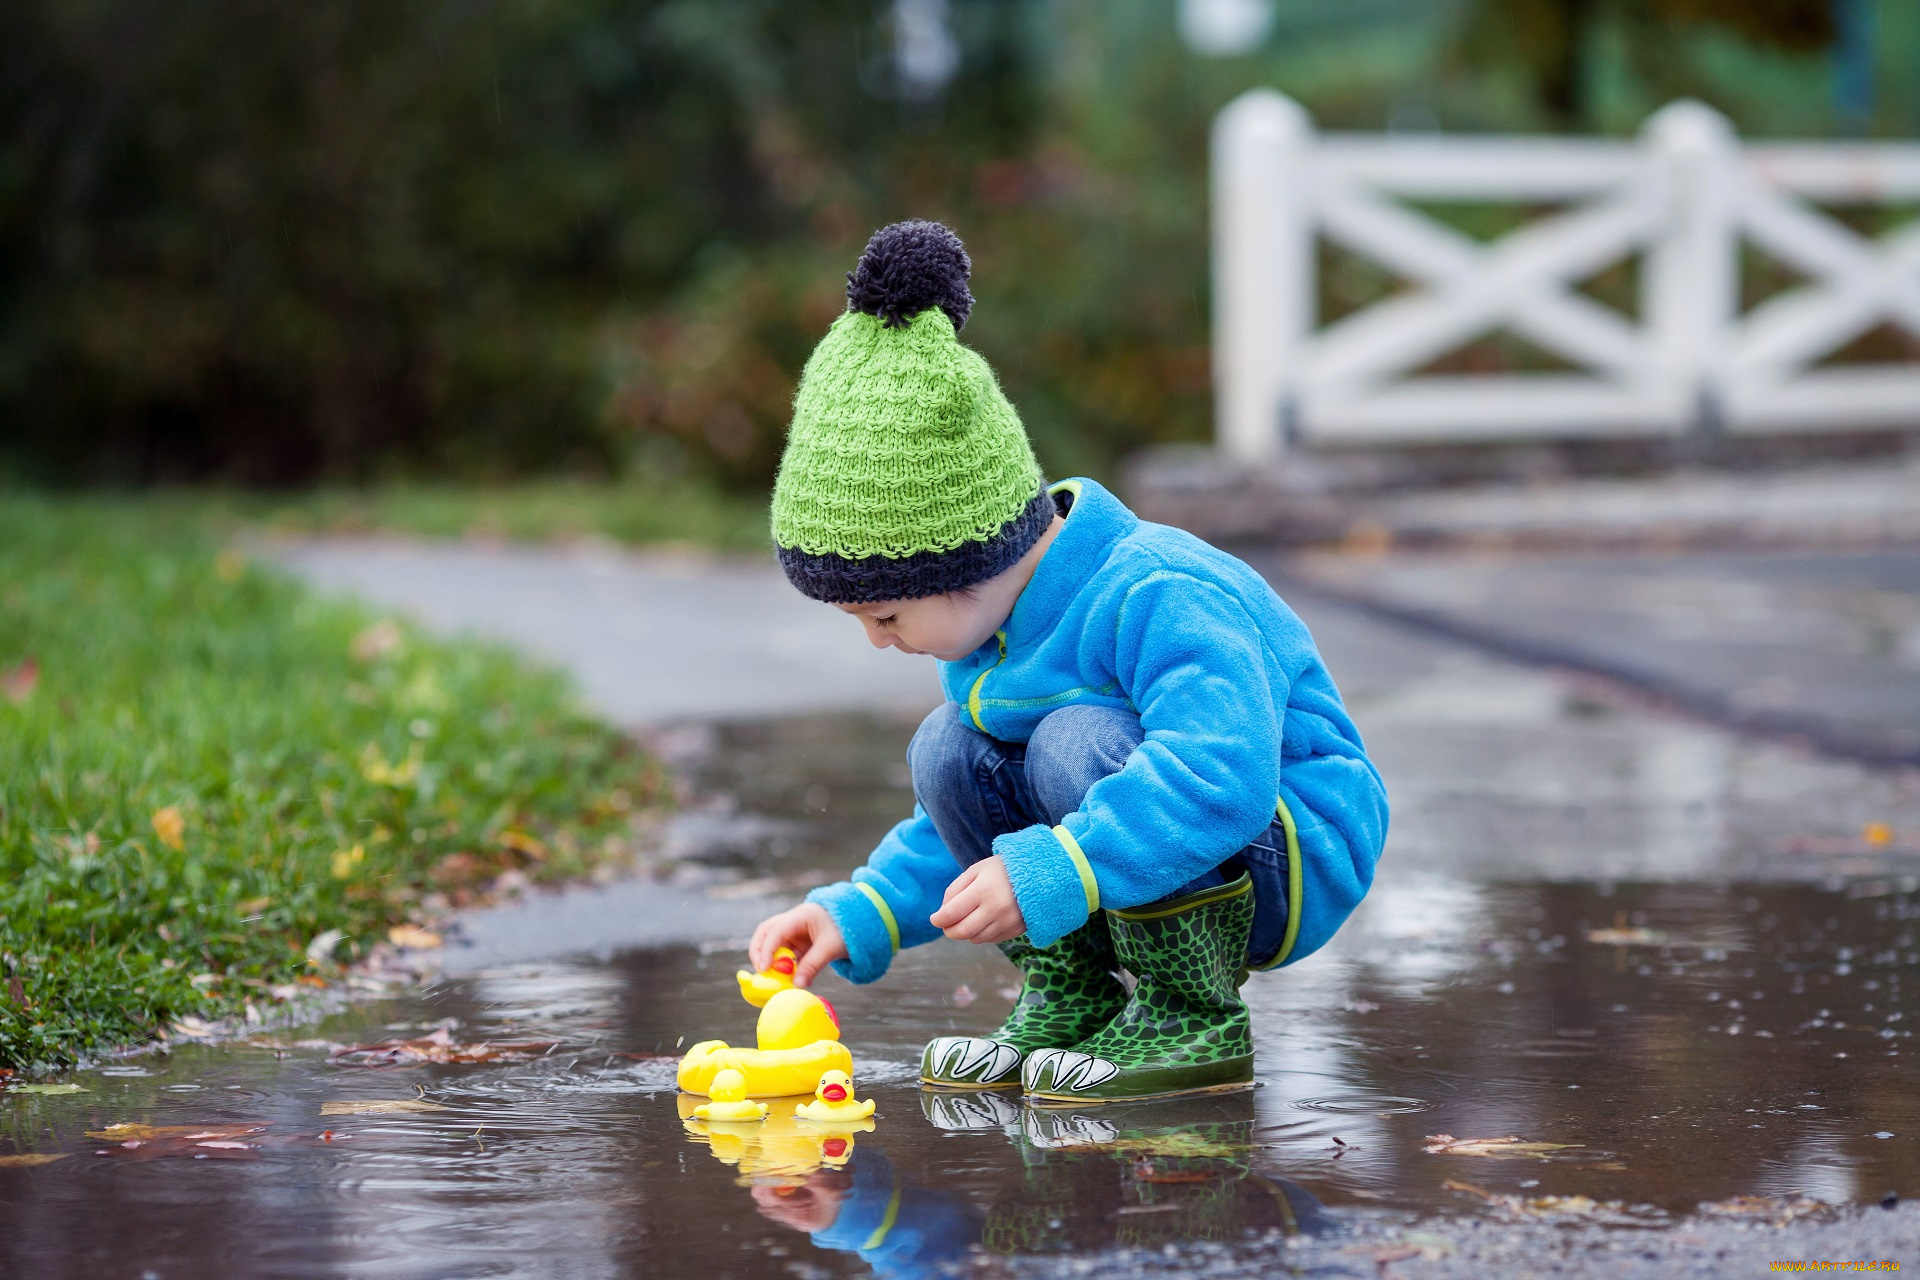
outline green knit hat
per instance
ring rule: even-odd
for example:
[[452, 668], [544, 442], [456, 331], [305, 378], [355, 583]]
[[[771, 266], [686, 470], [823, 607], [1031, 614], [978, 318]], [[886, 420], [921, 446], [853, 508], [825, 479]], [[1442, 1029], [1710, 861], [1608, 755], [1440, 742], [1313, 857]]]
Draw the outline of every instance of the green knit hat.
[[968, 587], [1002, 572], [1028, 551], [1050, 523], [1054, 509], [1021, 422], [983, 357], [956, 339], [971, 310], [970, 263], [957, 236], [939, 223], [897, 222], [874, 234], [848, 283], [849, 310], [837, 319], [806, 363], [772, 502], [772, 533], [783, 570], [801, 592], [832, 604], [918, 598]]

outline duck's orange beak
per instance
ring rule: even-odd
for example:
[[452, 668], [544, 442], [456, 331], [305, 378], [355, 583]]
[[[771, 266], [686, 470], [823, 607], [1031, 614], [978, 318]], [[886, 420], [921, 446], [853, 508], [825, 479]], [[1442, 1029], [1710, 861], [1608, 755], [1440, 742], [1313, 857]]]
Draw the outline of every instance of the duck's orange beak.
[[795, 961], [792, 957], [781, 956], [772, 961], [771, 970], [784, 975], [792, 975], [795, 971]]
[[846, 1100], [848, 1096], [848, 1091], [845, 1087], [838, 1084], [827, 1084], [821, 1091], [822, 1096], [829, 1101], [837, 1102]]

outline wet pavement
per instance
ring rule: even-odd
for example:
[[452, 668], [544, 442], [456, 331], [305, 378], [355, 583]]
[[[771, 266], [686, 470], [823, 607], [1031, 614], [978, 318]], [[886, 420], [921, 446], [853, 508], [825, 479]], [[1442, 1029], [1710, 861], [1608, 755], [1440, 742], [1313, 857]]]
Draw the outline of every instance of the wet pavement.
[[[1920, 1116], [1913, 1035], [1920, 1007], [1920, 773], [1837, 759], [1675, 715], [1619, 686], [1526, 666], [1320, 598], [1300, 597], [1394, 794], [1394, 834], [1374, 892], [1325, 952], [1252, 982], [1260, 1087], [1246, 1093], [1131, 1107], [1025, 1111], [1006, 1095], [925, 1095], [913, 1081], [919, 1048], [930, 1035], [989, 1030], [1008, 1009], [1017, 975], [995, 952], [945, 943], [903, 955], [886, 982], [862, 989], [825, 979], [877, 1115], [870, 1131], [815, 1134], [784, 1113], [746, 1134], [691, 1123], [671, 1084], [676, 1050], [700, 1038], [747, 1038], [754, 1019], [731, 978], [752, 920], [821, 878], [844, 873], [911, 802], [901, 761], [916, 709], [678, 726], [652, 734], [693, 787], [662, 839], [650, 880], [548, 896], [459, 921], [437, 981], [236, 1046], [189, 1045], [72, 1075], [86, 1093], [0, 1097], [0, 1276], [678, 1276], [1020, 1274], [1603, 1275], [1750, 1274], [1777, 1260], [1920, 1260]], [[429, 1059], [473, 1045], [481, 1062], [373, 1066], [335, 1047], [408, 1040]]]
[[[1818, 883], [1758, 879], [1460, 877], [1417, 852], [1382, 880], [1353, 922], [1320, 957], [1251, 982], [1261, 1086], [1250, 1093], [1123, 1108], [1024, 1110], [1008, 1095], [924, 1095], [913, 1081], [919, 1046], [932, 1034], [989, 1030], [1007, 1010], [1017, 976], [994, 952], [948, 943], [904, 955], [882, 985], [824, 984], [879, 1112], [871, 1131], [822, 1136], [784, 1115], [742, 1135], [687, 1122], [671, 1081], [682, 1042], [751, 1035], [753, 1014], [736, 993], [737, 938], [477, 967], [456, 944], [450, 977], [321, 1025], [75, 1073], [86, 1093], [0, 1101], [0, 1275], [557, 1276], [940, 1274], [942, 1267], [1056, 1271], [1094, 1260], [1158, 1273], [1267, 1274], [1278, 1257], [1307, 1274], [1470, 1273], [1503, 1257], [1544, 1273], [1619, 1269], [1620, 1241], [1653, 1272], [1714, 1250], [1777, 1252], [1819, 1230], [1885, 1252], [1920, 1241], [1914, 1214], [1877, 1207], [1889, 1193], [1919, 1195], [1920, 878], [1895, 868]], [[712, 843], [682, 849], [681, 889], [737, 903], [739, 888], [836, 871], [908, 800], [897, 756], [911, 727], [903, 718], [840, 717], [691, 730], [675, 745], [700, 788], [688, 821]], [[419, 1038], [439, 1030], [452, 1044], [530, 1043], [519, 1061], [364, 1067], [329, 1047]], [[1560, 706], [1528, 733], [1637, 739], [1606, 716]], [[1436, 721], [1377, 703], [1381, 749], [1414, 751]], [[356, 1101], [429, 1108], [326, 1115]], [[123, 1124], [196, 1127], [145, 1136]], [[5, 1156], [61, 1155], [35, 1166]]]
[[1826, 751], [1893, 763], [1920, 764], [1920, 551], [1904, 547], [1848, 551], [1734, 551], [1682, 553], [1303, 555], [1269, 565], [1294, 583], [1311, 583], [1391, 617], [1409, 620], [1506, 655], [1614, 676], [1724, 724], [1805, 740]]

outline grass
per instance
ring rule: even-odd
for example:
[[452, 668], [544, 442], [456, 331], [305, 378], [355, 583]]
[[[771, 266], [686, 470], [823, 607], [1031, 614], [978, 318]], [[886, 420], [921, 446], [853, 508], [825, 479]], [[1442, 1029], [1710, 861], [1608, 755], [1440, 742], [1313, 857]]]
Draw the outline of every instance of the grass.
[[285, 496], [203, 493], [147, 500], [163, 504], [183, 502], [203, 513], [224, 515], [284, 533], [393, 532], [435, 537], [490, 537], [534, 541], [600, 537], [627, 544], [691, 544], [723, 550], [769, 553], [766, 499], [730, 494], [710, 485], [549, 480], [499, 487], [407, 484], [361, 489], [335, 489]]
[[316, 937], [341, 930], [337, 959], [349, 960], [439, 893], [458, 895], [512, 867], [538, 879], [570, 877], [622, 852], [630, 810], [652, 804], [663, 789], [659, 769], [620, 736], [575, 707], [566, 682], [477, 643], [442, 643], [313, 594], [218, 547], [213, 520], [188, 519], [167, 506], [0, 496], [0, 1069], [47, 1068], [151, 1038], [181, 1015], [222, 1016], [287, 997], [334, 970], [307, 955]]

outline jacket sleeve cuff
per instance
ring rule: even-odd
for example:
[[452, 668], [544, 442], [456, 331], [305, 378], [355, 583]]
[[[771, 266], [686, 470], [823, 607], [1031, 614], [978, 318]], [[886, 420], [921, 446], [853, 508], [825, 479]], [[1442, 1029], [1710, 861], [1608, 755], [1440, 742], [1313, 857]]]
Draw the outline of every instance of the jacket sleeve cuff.
[[1003, 861], [1026, 924], [1026, 937], [1035, 947], [1047, 946], [1084, 925], [1099, 904], [1099, 893], [1091, 868], [1073, 836], [1062, 827], [1036, 825], [995, 839], [993, 850]]
[[823, 906], [840, 930], [847, 945], [848, 958], [832, 962], [831, 968], [850, 983], [861, 984], [873, 982], [885, 974], [898, 947], [898, 926], [890, 906], [873, 885], [857, 881], [860, 872], [855, 872], [856, 880], [839, 882], [818, 888], [808, 894], [806, 900]]

